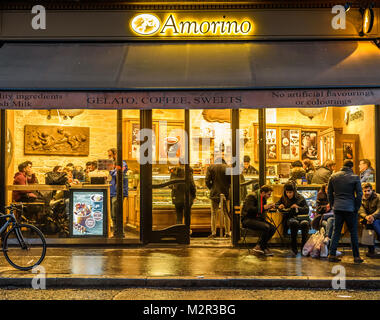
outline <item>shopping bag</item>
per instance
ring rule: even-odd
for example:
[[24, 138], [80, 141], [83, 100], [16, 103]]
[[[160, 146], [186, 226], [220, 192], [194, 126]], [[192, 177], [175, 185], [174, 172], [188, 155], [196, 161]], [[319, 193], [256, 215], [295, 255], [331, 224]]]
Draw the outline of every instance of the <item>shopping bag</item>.
[[321, 229], [318, 236], [317, 237], [315, 244], [310, 254], [311, 257], [316, 258], [320, 257], [321, 248], [323, 244], [324, 238], [324, 234], [323, 229]]
[[317, 241], [319, 236], [320, 236], [320, 232], [318, 230], [317, 232], [310, 236], [310, 237], [305, 244], [302, 250], [302, 255], [304, 256], [308, 256], [312, 251]]
[[374, 244], [375, 238], [375, 234], [374, 230], [367, 229], [363, 229], [362, 234], [361, 240], [361, 244], [366, 245], [373, 246]]
[[324, 258], [328, 257], [328, 246], [324, 243], [322, 243], [320, 251], [320, 258]]

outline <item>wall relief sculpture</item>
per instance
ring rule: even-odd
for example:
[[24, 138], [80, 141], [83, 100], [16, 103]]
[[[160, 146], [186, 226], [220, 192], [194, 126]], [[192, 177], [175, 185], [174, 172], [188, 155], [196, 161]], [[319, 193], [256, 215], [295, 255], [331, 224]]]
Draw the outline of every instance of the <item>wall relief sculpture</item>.
[[89, 156], [89, 128], [85, 127], [48, 126], [25, 125], [24, 148], [24, 153], [32, 155], [52, 155], [79, 156]]

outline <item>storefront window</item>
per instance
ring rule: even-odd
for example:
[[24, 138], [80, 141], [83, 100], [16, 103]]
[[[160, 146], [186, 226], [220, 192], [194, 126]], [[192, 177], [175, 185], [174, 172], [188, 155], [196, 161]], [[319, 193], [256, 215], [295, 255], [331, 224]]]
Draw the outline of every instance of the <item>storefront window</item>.
[[[25, 205], [22, 219], [38, 226], [47, 237], [59, 238], [96, 236], [107, 237], [113, 236], [115, 229], [115, 219], [111, 213], [116, 197], [116, 190], [112, 173], [114, 169], [117, 151], [117, 111], [97, 110], [7, 110], [8, 129], [11, 137], [11, 149], [7, 154], [9, 164], [7, 178], [7, 203], [17, 202]], [[130, 211], [135, 209], [132, 204], [138, 202], [132, 198], [138, 187], [138, 166], [132, 161], [127, 152], [131, 135], [124, 134], [126, 140], [123, 144], [124, 173], [125, 183], [123, 226], [125, 238], [139, 238], [139, 227], [129, 228]], [[128, 112], [124, 112], [124, 118], [134, 118]], [[137, 113], [137, 125], [139, 118]], [[129, 129], [126, 125], [125, 130]]]

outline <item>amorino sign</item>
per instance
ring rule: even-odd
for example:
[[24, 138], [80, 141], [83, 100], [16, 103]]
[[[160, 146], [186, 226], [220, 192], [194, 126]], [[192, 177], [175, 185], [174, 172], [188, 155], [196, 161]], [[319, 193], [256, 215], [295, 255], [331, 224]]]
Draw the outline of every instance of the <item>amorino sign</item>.
[[[374, 20], [373, 28], [367, 33], [362, 34], [364, 17], [357, 7], [339, 14], [344, 15], [344, 19], [330, 8], [276, 9], [231, 9], [227, 10], [217, 9], [190, 9], [188, 5], [185, 10], [171, 10], [153, 9], [153, 5], [147, 9], [125, 10], [60, 10], [47, 8], [45, 12], [33, 13], [29, 10], [0, 10], [0, 40], [4, 41], [11, 40], [90, 40], [94, 41], [107, 40], [139, 40], [144, 41], [195, 40], [249, 40], [288, 39], [374, 38], [379, 37], [380, 33], [378, 19], [380, 12], [380, 8], [373, 8]], [[39, 21], [44, 21], [43, 28], [33, 28], [32, 20]]]

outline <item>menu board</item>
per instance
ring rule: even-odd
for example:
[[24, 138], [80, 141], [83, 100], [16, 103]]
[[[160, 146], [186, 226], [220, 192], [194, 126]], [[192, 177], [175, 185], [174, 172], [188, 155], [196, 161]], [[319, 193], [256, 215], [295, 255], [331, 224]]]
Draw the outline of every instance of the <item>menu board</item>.
[[299, 160], [299, 147], [300, 149], [299, 142], [299, 130], [283, 129], [281, 131], [281, 160]]
[[105, 236], [106, 234], [107, 217], [106, 206], [107, 203], [105, 190], [70, 190], [70, 235], [76, 237], [99, 236]]
[[269, 160], [276, 160], [277, 158], [277, 135], [276, 137], [277, 130], [275, 129], [266, 129], [266, 158]]

